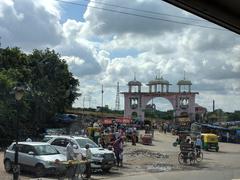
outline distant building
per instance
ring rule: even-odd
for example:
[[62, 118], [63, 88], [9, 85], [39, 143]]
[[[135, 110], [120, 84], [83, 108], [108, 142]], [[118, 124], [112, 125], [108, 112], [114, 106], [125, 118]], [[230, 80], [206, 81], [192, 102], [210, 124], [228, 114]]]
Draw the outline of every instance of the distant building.
[[203, 107], [198, 104], [195, 104], [195, 108], [196, 120], [197, 122], [201, 122], [205, 121], [207, 112], [207, 109]]

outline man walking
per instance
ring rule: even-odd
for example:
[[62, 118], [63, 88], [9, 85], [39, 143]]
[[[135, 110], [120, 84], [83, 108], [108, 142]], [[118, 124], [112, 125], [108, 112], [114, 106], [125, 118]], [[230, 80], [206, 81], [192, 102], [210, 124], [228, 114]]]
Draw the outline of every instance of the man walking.
[[114, 151], [116, 158], [118, 168], [120, 164], [121, 167], [122, 166], [123, 154], [122, 155], [123, 151], [123, 141], [121, 137], [119, 137], [114, 143], [113, 145]]

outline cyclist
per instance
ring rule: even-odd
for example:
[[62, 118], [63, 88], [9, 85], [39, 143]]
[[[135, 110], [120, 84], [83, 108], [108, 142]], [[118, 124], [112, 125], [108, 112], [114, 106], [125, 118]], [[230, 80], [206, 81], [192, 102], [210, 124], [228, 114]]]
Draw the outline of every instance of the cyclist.
[[200, 137], [201, 136], [197, 136], [195, 143], [195, 145], [197, 153], [201, 151], [202, 145], [202, 141]]

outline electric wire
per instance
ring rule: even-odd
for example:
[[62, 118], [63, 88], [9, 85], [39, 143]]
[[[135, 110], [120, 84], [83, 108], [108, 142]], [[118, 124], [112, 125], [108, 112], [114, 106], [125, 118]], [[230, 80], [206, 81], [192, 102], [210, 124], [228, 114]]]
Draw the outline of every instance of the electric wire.
[[94, 3], [98, 4], [102, 4], [108, 6], [120, 8], [130, 10], [141, 12], [152, 14], [164, 16], [167, 16], [177, 18], [189, 20], [194, 21], [196, 21], [209, 22], [203, 19], [199, 19], [186, 17], [173, 15], [172, 14], [162, 13], [154, 11], [146, 10], [142, 9], [132, 8], [124, 6], [122, 6], [114, 4], [102, 2], [94, 0], [83, 0], [85, 1]]
[[155, 17], [144, 15], [143, 15], [132, 13], [116, 10], [105, 8], [94, 6], [87, 5], [85, 4], [77, 3], [69, 1], [59, 0], [53, 0], [62, 3], [74, 5], [79, 6], [91, 8], [101, 10], [107, 11], [109, 12], [122, 14], [132, 16], [148, 19], [160, 21], [165, 21], [165, 22], [178, 24], [192, 26], [204, 28], [209, 29], [224, 31], [228, 31], [225, 29], [214, 27], [202, 25], [189, 23], [185, 22], [178, 21], [166, 19]]

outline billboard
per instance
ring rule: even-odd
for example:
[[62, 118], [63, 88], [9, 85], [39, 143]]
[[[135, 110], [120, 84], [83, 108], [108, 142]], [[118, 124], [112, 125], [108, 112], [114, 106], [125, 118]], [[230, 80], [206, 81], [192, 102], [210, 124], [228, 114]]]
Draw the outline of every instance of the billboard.
[[116, 122], [120, 124], [131, 124], [132, 122], [131, 118], [125, 117], [118, 117], [117, 119], [116, 117]]
[[113, 124], [113, 123], [112, 119], [108, 118], [106, 118], [102, 120], [102, 124], [105, 125], [109, 125]]

